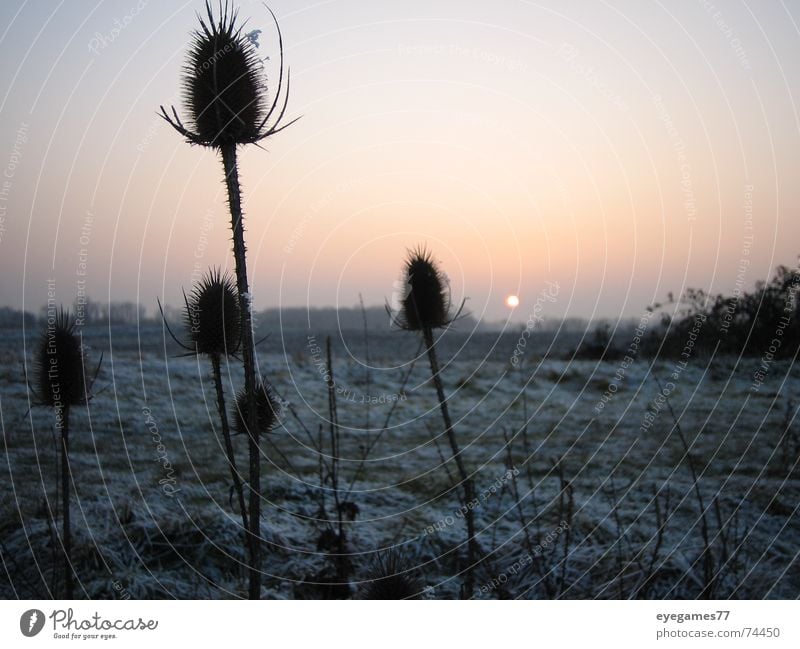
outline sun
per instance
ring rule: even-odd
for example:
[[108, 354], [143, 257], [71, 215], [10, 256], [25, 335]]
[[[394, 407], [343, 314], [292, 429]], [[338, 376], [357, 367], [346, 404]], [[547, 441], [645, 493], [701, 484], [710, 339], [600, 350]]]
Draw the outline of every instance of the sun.
[[518, 295], [510, 294], [505, 299], [505, 305], [510, 308], [515, 308], [519, 305], [520, 301]]

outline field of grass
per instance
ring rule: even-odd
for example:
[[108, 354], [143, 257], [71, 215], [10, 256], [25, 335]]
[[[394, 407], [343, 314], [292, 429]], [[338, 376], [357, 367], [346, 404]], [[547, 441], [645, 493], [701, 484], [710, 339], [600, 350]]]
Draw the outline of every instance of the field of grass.
[[[477, 349], [467, 336], [452, 336], [442, 360], [444, 383], [466, 465], [474, 475], [478, 540], [484, 557], [476, 571], [476, 597], [575, 598], [651, 597], [794, 598], [800, 595], [800, 544], [797, 397], [800, 392], [800, 369], [788, 363], [774, 363], [758, 392], [750, 390], [758, 360], [694, 359], [673, 378], [675, 362], [639, 359], [619, 376], [620, 362], [552, 360], [531, 353], [517, 369], [508, 364], [516, 338], [497, 335]], [[90, 360], [106, 354], [90, 407], [73, 411], [71, 461], [73, 477], [73, 555], [80, 598], [247, 597], [241, 526], [222, 445], [209, 364], [203, 359], [179, 358], [151, 331], [145, 343], [130, 335], [111, 346], [102, 334], [87, 338]], [[376, 550], [397, 547], [425, 598], [457, 598], [466, 548], [455, 476], [429, 371], [413, 336], [373, 336], [368, 377], [363, 347], [335, 338], [334, 367], [340, 434], [339, 497], [358, 508], [353, 520], [345, 519], [352, 595], [358, 596], [373, 573]], [[325, 597], [337, 593], [327, 584], [332, 563], [324, 535], [334, 496], [328, 480], [320, 487], [320, 462], [330, 468], [330, 432], [323, 355], [314, 353], [304, 334], [267, 340], [259, 350], [260, 368], [286, 402], [281, 424], [264, 443], [264, 598]], [[0, 504], [0, 596], [33, 598], [60, 596], [58, 455], [51, 411], [30, 404], [24, 377], [25, 347], [12, 335], [0, 349], [0, 409], [3, 435]], [[240, 363], [223, 369], [228, 402], [241, 386]], [[240, 471], [248, 465], [245, 439], [235, 436]], [[669, 395], [659, 400], [659, 378]]]

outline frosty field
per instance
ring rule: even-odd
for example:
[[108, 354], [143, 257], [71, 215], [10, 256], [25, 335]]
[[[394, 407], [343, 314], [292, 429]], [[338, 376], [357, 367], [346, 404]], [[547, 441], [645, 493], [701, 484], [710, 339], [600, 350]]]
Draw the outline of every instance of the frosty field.
[[[543, 359], [547, 345], [530, 344], [519, 367], [509, 364], [517, 335], [450, 333], [441, 342], [442, 375], [465, 461], [474, 478], [479, 542], [485, 558], [477, 568], [475, 597], [570, 598], [697, 598], [708, 585], [704, 569], [713, 566], [712, 594], [720, 598], [795, 598], [800, 596], [800, 546], [797, 397], [800, 390], [800, 367], [774, 362], [757, 392], [751, 389], [759, 359], [695, 358], [676, 375], [675, 361], [639, 359], [620, 372], [620, 361], [568, 360], [566, 344]], [[80, 598], [231, 598], [248, 596], [240, 520], [221, 443], [209, 364], [165, 344], [159, 326], [141, 330], [96, 331], [86, 337], [90, 362], [105, 357], [89, 408], [73, 412], [71, 458], [73, 478], [73, 554]], [[376, 551], [396, 546], [425, 598], [457, 598], [464, 536], [455, 476], [428, 370], [416, 337], [398, 332], [369, 334], [369, 373], [361, 331], [333, 334], [333, 366], [340, 428], [339, 497], [347, 504], [348, 559], [352, 567], [349, 595], [357, 596], [374, 569]], [[320, 487], [320, 455], [329, 466], [330, 448], [323, 331], [271, 337], [259, 346], [259, 366], [286, 402], [281, 425], [264, 443], [264, 598], [298, 598], [342, 595], [330, 582], [330, 548], [324, 544], [334, 496], [328, 479]], [[0, 391], [3, 438], [0, 508], [0, 597], [58, 597], [60, 558], [56, 494], [58, 458], [51, 410], [30, 406], [23, 367], [33, 339], [8, 331], [0, 350]], [[223, 368], [229, 405], [242, 382], [239, 362]], [[239, 469], [246, 468], [246, 440], [236, 437]], [[691, 447], [688, 459], [680, 435]]]

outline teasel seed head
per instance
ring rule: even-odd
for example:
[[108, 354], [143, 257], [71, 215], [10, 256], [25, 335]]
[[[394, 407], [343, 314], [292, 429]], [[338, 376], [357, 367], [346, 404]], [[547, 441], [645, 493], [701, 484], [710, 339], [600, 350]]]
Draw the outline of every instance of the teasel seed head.
[[377, 554], [372, 568], [366, 581], [362, 584], [360, 598], [372, 600], [388, 600], [415, 599], [419, 597], [423, 589], [420, 581], [413, 570], [409, 570], [402, 554], [397, 549], [393, 549]]
[[54, 317], [50, 318], [35, 350], [34, 364], [36, 396], [41, 405], [47, 405], [55, 408], [83, 404], [88, 400], [88, 388], [85, 376], [85, 357], [80, 337], [75, 330], [75, 323], [68, 310], [60, 308]]
[[269, 10], [277, 26], [279, 45], [280, 69], [276, 92], [272, 102], [268, 103], [265, 73], [253, 40], [243, 30], [244, 24], [238, 19], [238, 11], [220, 0], [216, 17], [208, 0], [205, 7], [205, 16], [199, 16], [200, 27], [193, 35], [182, 76], [183, 98], [189, 117], [185, 126], [173, 106], [170, 116], [162, 105], [160, 115], [192, 144], [218, 148], [230, 145], [255, 143], [287, 127], [296, 120], [281, 126], [288, 99], [290, 79], [287, 71], [284, 91], [283, 49], [281, 32], [274, 14]]
[[393, 315], [393, 320], [400, 328], [411, 331], [433, 330], [446, 327], [456, 319], [460, 311], [454, 315], [451, 312], [451, 300], [449, 284], [446, 277], [439, 269], [430, 252], [423, 246], [410, 251], [406, 260], [403, 271], [404, 294], [399, 304], [399, 312]]
[[[257, 383], [256, 390], [257, 434], [266, 434], [277, 426], [282, 410], [282, 403], [275, 393], [270, 383], [261, 378]], [[236, 431], [242, 434], [249, 435], [249, 430], [247, 424], [247, 393], [243, 390], [238, 393], [234, 407], [234, 426]]]
[[190, 346], [198, 353], [223, 356], [236, 353], [241, 343], [241, 314], [238, 295], [233, 278], [227, 273], [223, 274], [219, 268], [213, 268], [208, 270], [185, 300], [184, 323], [189, 336]]

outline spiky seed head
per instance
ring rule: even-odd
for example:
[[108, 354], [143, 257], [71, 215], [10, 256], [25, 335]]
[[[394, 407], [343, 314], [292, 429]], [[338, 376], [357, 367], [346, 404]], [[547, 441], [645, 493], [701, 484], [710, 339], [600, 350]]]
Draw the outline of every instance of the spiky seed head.
[[361, 599], [378, 600], [389, 600], [414, 599], [418, 598], [422, 590], [422, 585], [414, 570], [409, 570], [402, 554], [397, 549], [391, 549], [376, 556], [369, 574], [361, 589]]
[[85, 403], [87, 396], [84, 363], [84, 354], [80, 338], [75, 329], [75, 323], [68, 310], [61, 308], [53, 316], [49, 317], [44, 331], [36, 348], [34, 360], [35, 378], [35, 388], [38, 392], [37, 397], [42, 404], [57, 408]]
[[434, 261], [430, 252], [423, 246], [409, 252], [403, 271], [403, 278], [406, 293], [402, 300], [400, 311], [397, 320], [402, 328], [413, 331], [446, 327], [452, 320], [450, 312], [450, 293], [447, 280]]
[[[256, 385], [257, 434], [269, 433], [277, 424], [282, 408], [281, 404], [270, 383], [261, 378]], [[234, 407], [234, 428], [241, 434], [249, 435], [249, 429], [247, 425], [247, 392], [243, 390], [238, 393]]]
[[227, 273], [223, 274], [219, 268], [213, 268], [208, 270], [186, 299], [184, 321], [192, 347], [199, 353], [211, 355], [225, 355], [237, 352], [241, 341], [241, 314], [238, 294], [232, 277]]
[[229, 7], [227, 0], [224, 5], [220, 2], [218, 16], [214, 16], [210, 3], [206, 1], [206, 17], [200, 17], [200, 29], [194, 32], [183, 74], [183, 91], [192, 129], [199, 143], [217, 148], [227, 144], [245, 144], [257, 141], [262, 137], [263, 120], [267, 112], [266, 93], [263, 66], [257, 55], [253, 41], [243, 34], [237, 11]]

